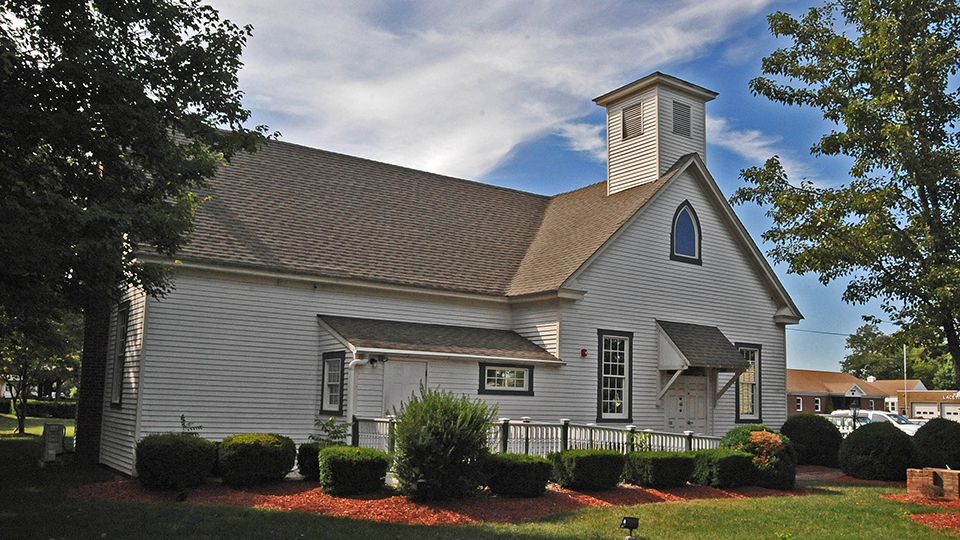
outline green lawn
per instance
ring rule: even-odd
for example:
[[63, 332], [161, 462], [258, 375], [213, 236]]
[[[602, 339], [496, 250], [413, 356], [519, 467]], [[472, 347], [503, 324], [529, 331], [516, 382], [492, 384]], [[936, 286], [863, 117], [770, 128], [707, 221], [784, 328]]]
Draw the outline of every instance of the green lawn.
[[[42, 434], [44, 423], [59, 423], [66, 425], [66, 436], [71, 439], [74, 434], [74, 420], [70, 419], [44, 418], [36, 418], [28, 417], [26, 420], [26, 431], [31, 434], [40, 435]], [[16, 417], [11, 414], [0, 414], [0, 435], [4, 435], [13, 433], [17, 430], [18, 424]]]
[[165, 539], [172, 538], [195, 539], [397, 539], [415, 537], [419, 540], [508, 538], [522, 540], [571, 539], [623, 539], [625, 532], [617, 528], [623, 515], [639, 516], [641, 527], [636, 536], [651, 539], [872, 539], [923, 539], [946, 538], [954, 536], [910, 521], [902, 516], [936, 510], [919, 506], [901, 504], [880, 499], [878, 494], [896, 489], [818, 483], [809, 485], [820, 488], [822, 493], [810, 496], [737, 500], [713, 500], [651, 504], [622, 508], [585, 509], [522, 525], [486, 525], [455, 527], [409, 526], [350, 520], [302, 513], [184, 504], [103, 503], [70, 498], [66, 494], [75, 486], [117, 478], [102, 468], [84, 469], [69, 462], [40, 469], [37, 464], [40, 448], [37, 439], [0, 438], [0, 537], [7, 539]]

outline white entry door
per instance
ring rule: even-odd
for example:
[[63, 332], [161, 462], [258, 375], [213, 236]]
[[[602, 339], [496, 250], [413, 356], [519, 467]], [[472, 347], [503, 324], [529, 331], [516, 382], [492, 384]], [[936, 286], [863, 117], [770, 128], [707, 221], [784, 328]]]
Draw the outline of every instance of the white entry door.
[[394, 408], [399, 409], [402, 402], [408, 402], [412, 394], [418, 394], [421, 384], [427, 386], [427, 363], [391, 360], [382, 364], [384, 369], [383, 414], [388, 415], [394, 414]]
[[705, 431], [707, 414], [706, 383], [706, 377], [678, 377], [674, 383], [664, 396], [664, 403], [666, 427], [671, 430]]

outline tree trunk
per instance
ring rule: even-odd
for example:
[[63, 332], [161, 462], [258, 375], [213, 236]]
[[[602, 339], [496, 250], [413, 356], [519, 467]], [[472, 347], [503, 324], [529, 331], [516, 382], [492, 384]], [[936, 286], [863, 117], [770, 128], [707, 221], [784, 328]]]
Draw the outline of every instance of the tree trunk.
[[74, 445], [77, 460], [86, 465], [96, 465], [99, 461], [106, 368], [108, 356], [111, 308], [108, 303], [97, 302], [84, 308], [84, 336], [81, 360]]

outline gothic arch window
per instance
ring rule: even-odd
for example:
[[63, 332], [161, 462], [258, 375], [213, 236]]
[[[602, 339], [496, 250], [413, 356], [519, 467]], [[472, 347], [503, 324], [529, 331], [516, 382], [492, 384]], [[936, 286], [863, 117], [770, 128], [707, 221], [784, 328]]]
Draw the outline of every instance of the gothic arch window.
[[696, 213], [689, 201], [684, 201], [677, 209], [674, 215], [671, 230], [671, 259], [694, 264], [702, 265], [701, 250], [701, 231], [699, 221]]

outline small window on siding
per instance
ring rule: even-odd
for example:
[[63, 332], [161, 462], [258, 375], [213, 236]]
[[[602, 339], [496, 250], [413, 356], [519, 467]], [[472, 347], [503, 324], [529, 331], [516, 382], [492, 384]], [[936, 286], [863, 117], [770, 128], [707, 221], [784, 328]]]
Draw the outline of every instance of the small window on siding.
[[690, 105], [675, 101], [673, 103], [673, 133], [679, 135], [687, 137], [691, 137], [691, 109]]
[[480, 363], [480, 383], [478, 393], [485, 394], [533, 395], [533, 366], [517, 366]]
[[111, 407], [116, 408], [120, 408], [122, 403], [123, 379], [125, 365], [126, 349], [128, 339], [130, 302], [123, 302], [118, 308], [116, 320], [116, 331], [114, 335], [113, 352], [112, 378], [111, 383]]
[[741, 354], [749, 363], [749, 367], [739, 377], [737, 383], [737, 422], [744, 422], [761, 421], [761, 398], [760, 394], [761, 376], [761, 367], [760, 363], [761, 349], [760, 345], [752, 344], [736, 344]]
[[321, 393], [320, 412], [341, 415], [343, 411], [343, 392], [344, 384], [343, 371], [345, 356], [345, 351], [325, 353], [322, 355], [321, 378]]
[[701, 244], [701, 230], [697, 215], [689, 201], [684, 201], [677, 209], [674, 216], [671, 229], [671, 259], [696, 264], [702, 264], [700, 248]]
[[621, 114], [622, 120], [622, 139], [628, 139], [643, 133], [643, 124], [642, 103], [623, 109]]

